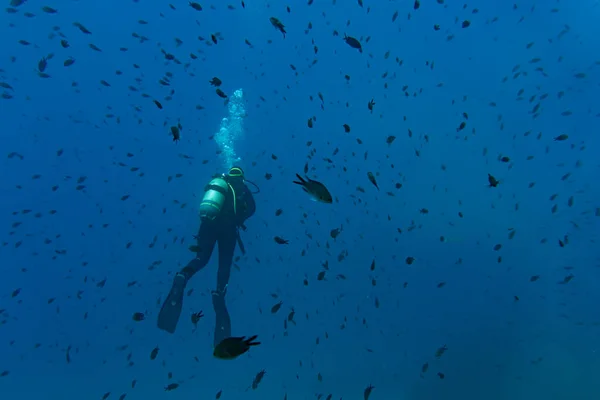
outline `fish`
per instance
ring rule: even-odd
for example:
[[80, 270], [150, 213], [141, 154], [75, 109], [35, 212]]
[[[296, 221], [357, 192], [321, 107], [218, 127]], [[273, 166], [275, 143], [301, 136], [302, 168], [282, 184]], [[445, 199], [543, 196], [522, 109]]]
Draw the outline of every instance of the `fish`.
[[145, 318], [145, 314], [141, 312], [135, 312], [132, 316], [133, 321], [139, 322], [144, 320]]
[[278, 19], [274, 17], [270, 17], [270, 22], [273, 26], [276, 29], [282, 33], [284, 39], [285, 39], [286, 33], [288, 32], [286, 32], [284, 24]]
[[213, 353], [213, 357], [225, 360], [229, 360], [234, 359], [241, 355], [245, 353], [253, 346], [257, 346], [261, 344], [260, 342], [254, 342], [258, 335], [254, 335], [247, 339], [244, 337], [230, 337], [222, 340], [215, 348]]
[[278, 244], [289, 244], [289, 241], [279, 236], [275, 236], [274, 239], [274, 241]]
[[273, 314], [277, 313], [280, 309], [283, 303], [281, 300], [280, 302], [279, 302], [272, 306], [271, 311], [272, 315]]
[[301, 186], [304, 191], [310, 195], [312, 200], [328, 204], [331, 204], [333, 200], [332, 196], [326, 187], [321, 183], [317, 181], [311, 179], [307, 177], [306, 180], [298, 174], [296, 174], [298, 181], [293, 181], [293, 183]]
[[159, 352], [159, 347], [157, 346], [152, 350], [150, 354], [150, 358], [151, 360], [155, 360]]
[[344, 36], [343, 40], [352, 48], [359, 50], [360, 53], [364, 52], [363, 51], [361, 43], [355, 38], [350, 36], [344, 35]]
[[266, 370], [263, 369], [258, 373], [257, 374], [253, 381], [252, 385], [251, 386], [252, 389], [255, 390], [257, 389], [260, 383], [264, 377], [266, 373]]
[[202, 8], [200, 4], [196, 2], [189, 2], [189, 6], [196, 10], [197, 11], [202, 11]]
[[180, 130], [178, 126], [171, 126], [170, 131], [170, 133], [173, 137], [173, 142], [178, 142], [181, 138], [180, 134]]
[[197, 327], [197, 325], [200, 320], [204, 315], [202, 311], [198, 311], [200, 312], [194, 313], [191, 316], [191, 321], [196, 329]]
[[489, 187], [497, 187], [500, 182], [495, 177], [488, 173], [488, 179]]
[[368, 172], [367, 174], [369, 181], [378, 189], [376, 190], [380, 190], [374, 174], [372, 172]]

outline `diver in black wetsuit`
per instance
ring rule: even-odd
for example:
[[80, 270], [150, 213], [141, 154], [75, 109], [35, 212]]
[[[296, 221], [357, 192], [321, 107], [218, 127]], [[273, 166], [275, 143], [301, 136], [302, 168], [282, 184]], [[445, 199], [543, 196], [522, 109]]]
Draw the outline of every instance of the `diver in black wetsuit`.
[[175, 276], [171, 290], [161, 309], [158, 319], [158, 328], [174, 334], [181, 312], [185, 287], [190, 278], [197, 272], [205, 267], [209, 261], [215, 245], [218, 241], [219, 261], [216, 290], [212, 292], [212, 301], [216, 316], [214, 339], [215, 346], [226, 338], [231, 337], [231, 323], [225, 302], [225, 297], [230, 275], [236, 243], [240, 243], [240, 249], [245, 252], [239, 236], [239, 228], [245, 229], [244, 222], [255, 213], [255, 203], [252, 193], [246, 185], [243, 170], [239, 167], [232, 167], [228, 174], [223, 174], [212, 179], [205, 189], [205, 194], [200, 206], [201, 223], [197, 237], [198, 250], [196, 257], [192, 260]]

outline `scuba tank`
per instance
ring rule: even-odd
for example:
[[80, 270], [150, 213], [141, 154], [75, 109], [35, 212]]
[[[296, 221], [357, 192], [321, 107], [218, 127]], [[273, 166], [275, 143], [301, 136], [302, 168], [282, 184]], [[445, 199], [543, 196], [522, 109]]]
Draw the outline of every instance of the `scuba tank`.
[[220, 214], [225, 203], [226, 197], [231, 187], [223, 175], [221, 175], [212, 179], [206, 187], [204, 196], [200, 204], [199, 211], [200, 217], [202, 221], [211, 221], [217, 218]]

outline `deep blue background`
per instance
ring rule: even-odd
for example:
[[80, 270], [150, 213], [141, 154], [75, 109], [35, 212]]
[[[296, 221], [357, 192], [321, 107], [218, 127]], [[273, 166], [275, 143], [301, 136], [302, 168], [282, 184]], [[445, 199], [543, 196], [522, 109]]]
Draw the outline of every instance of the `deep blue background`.
[[[596, 399], [600, 397], [599, 290], [599, 226], [598, 51], [598, 2], [534, 2], [472, 1], [463, 9], [463, 2], [423, 0], [417, 12], [410, 1], [346, 1], [247, 2], [230, 11], [221, 0], [197, 13], [186, 2], [138, 1], [55, 1], [56, 15], [42, 12], [43, 4], [32, 0], [1, 16], [0, 81], [13, 86], [0, 101], [1, 184], [0, 374], [2, 398], [75, 399], [117, 398], [124, 392], [129, 399], [212, 399], [221, 388], [225, 399], [312, 399], [317, 393], [357, 400], [369, 384], [376, 386], [370, 399]], [[244, 89], [247, 114], [243, 137], [234, 145], [248, 176], [262, 188], [244, 239], [248, 253], [237, 261], [227, 297], [235, 335], [258, 334], [263, 344], [235, 362], [212, 359], [213, 313], [209, 295], [215, 284], [216, 259], [192, 280], [178, 332], [172, 336], [155, 329], [155, 318], [173, 275], [193, 255], [187, 250], [198, 227], [197, 207], [208, 178], [225, 169], [213, 136], [229, 111], [207, 81], [218, 75], [226, 93]], [[326, 184], [336, 199], [332, 205], [313, 203], [291, 182], [308, 160], [312, 177]], [[362, 55], [342, 42], [344, 32], [363, 41]], [[268, 23], [271, 16], [279, 18], [289, 31], [285, 39]], [[172, 143], [168, 128], [182, 122], [182, 142]], [[188, 315], [201, 309], [206, 315], [194, 333]], [[36, 73], [38, 61], [51, 53], [45, 80]], [[258, 389], [244, 392], [261, 369], [268, 372]], [[130, 317], [135, 311], [147, 312], [147, 320], [135, 323]], [[170, 88], [157, 83], [167, 71], [173, 74]], [[486, 187], [489, 172], [502, 182], [497, 188]], [[183, 64], [165, 61], [161, 48], [175, 55]], [[378, 175], [379, 192], [367, 180], [369, 170]], [[293, 306], [297, 325], [282, 326]], [[215, 31], [223, 35], [217, 46], [205, 43]], [[330, 269], [323, 282], [316, 279], [326, 261]], [[468, 113], [467, 127], [457, 134], [463, 111]], [[276, 234], [291, 241], [286, 247], [272, 241]], [[269, 309], [281, 299], [284, 307], [274, 316]], [[93, 34], [85, 36], [73, 23], [83, 23]], [[163, 387], [174, 381], [182, 385], [166, 394]], [[58, 32], [64, 34], [71, 47], [62, 49]], [[443, 344], [449, 348], [439, 360], [434, 354]], [[567, 285], [557, 284], [571, 272], [575, 277]], [[155, 346], [161, 349], [156, 361], [148, 358]], [[545, 93], [537, 117], [530, 113]], [[333, 241], [329, 231], [342, 227], [342, 233]], [[68, 56], [77, 59], [71, 67], [62, 66]], [[568, 141], [552, 141], [563, 132], [569, 135]], [[366, 107], [372, 98], [376, 103], [373, 114]], [[313, 129], [306, 127], [311, 116], [317, 117]], [[86, 190], [75, 189], [81, 176]], [[131, 33], [149, 38], [141, 44]], [[560, 248], [559, 243], [568, 234], [569, 244]], [[151, 102], [161, 100], [163, 111]]]

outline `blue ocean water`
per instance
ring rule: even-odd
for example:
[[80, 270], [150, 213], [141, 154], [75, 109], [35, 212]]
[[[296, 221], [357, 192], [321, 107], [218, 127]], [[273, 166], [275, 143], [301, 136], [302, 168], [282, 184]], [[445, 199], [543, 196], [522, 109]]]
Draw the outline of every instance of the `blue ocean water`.
[[[0, 65], [1, 172], [0, 389], [2, 399], [389, 399], [600, 399], [600, 290], [599, 104], [598, 1], [372, 1], [199, 1], [200, 11], [187, 1], [66, 1], [3, 0]], [[198, 208], [208, 181], [234, 164], [243, 166], [247, 179], [259, 185], [256, 212], [241, 235], [247, 253], [236, 252], [226, 299], [234, 336], [257, 336], [261, 344], [233, 361], [213, 358], [214, 313], [210, 297], [216, 283], [218, 252], [189, 282], [180, 322], [174, 335], [157, 329], [156, 319], [175, 274], [195, 256], [189, 249], [200, 224]], [[335, 197], [332, 204], [313, 202], [293, 181], [306, 167], [309, 177], [323, 183]], [[362, 53], [344, 41], [344, 34], [359, 41]], [[189, 317], [202, 309], [204, 316], [195, 328]], [[285, 26], [285, 37], [269, 19], [273, 16]], [[225, 99], [209, 81], [218, 76]], [[255, 389], [251, 383], [263, 369], [266, 373]], [[278, 245], [276, 235], [290, 242]]]

